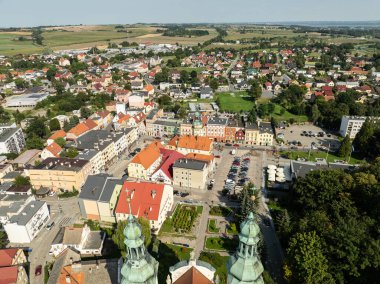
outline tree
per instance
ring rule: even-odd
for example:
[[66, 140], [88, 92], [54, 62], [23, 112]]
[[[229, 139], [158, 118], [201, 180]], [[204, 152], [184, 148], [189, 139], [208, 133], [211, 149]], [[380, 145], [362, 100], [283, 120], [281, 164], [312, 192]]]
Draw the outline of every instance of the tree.
[[317, 104], [314, 104], [311, 109], [311, 118], [313, 123], [316, 123], [320, 117], [321, 115], [321, 113], [320, 112]]
[[251, 85], [248, 91], [248, 93], [253, 99], [257, 99], [261, 97], [262, 93], [262, 88], [258, 80], [253, 80], [249, 82], [251, 83]]
[[298, 233], [291, 239], [287, 251], [289, 258], [289, 265], [292, 272], [292, 276], [297, 283], [313, 284], [324, 283], [335, 283], [331, 275], [328, 271], [328, 263], [326, 258], [323, 253], [322, 248], [321, 240], [314, 230], [313, 232]]
[[216, 91], [218, 89], [219, 85], [218, 80], [214, 78], [212, 80], [211, 78], [210, 85], [210, 87], [214, 90], [212, 91]]
[[64, 138], [60, 137], [58, 138], [57, 138], [53, 141], [56, 142], [62, 149], [66, 144], [66, 140]]
[[26, 145], [27, 149], [38, 149], [42, 150], [44, 148], [44, 144], [42, 139], [38, 136], [34, 134], [32, 136], [27, 138], [26, 141]]
[[348, 135], [347, 134], [341, 143], [340, 147], [338, 151], [338, 156], [346, 159], [350, 156], [352, 149], [351, 141]]
[[92, 113], [90, 109], [85, 107], [81, 107], [80, 112], [80, 114], [82, 118], [86, 118], [86, 119], [91, 116]]
[[30, 185], [31, 183], [30, 184], [30, 179], [26, 177], [19, 175], [21, 176], [17, 176], [14, 180], [14, 185], [19, 186]]
[[0, 230], [0, 249], [6, 248], [6, 247], [8, 243], [8, 239], [7, 235], [5, 231]]
[[355, 150], [360, 152], [365, 155], [366, 154], [371, 151], [371, 149], [373, 145], [369, 145], [369, 142], [371, 138], [374, 134], [374, 123], [367, 119], [363, 124], [360, 130], [355, 137], [353, 143]]
[[76, 158], [74, 157], [78, 156], [79, 153], [77, 149], [73, 147], [71, 147], [66, 151], [62, 152], [61, 156], [71, 158]]
[[49, 125], [50, 130], [53, 131], [59, 130], [61, 129], [60, 124], [60, 123], [57, 118], [54, 118], [50, 120]]
[[[123, 221], [119, 221], [117, 224], [116, 229], [112, 237], [113, 242], [117, 245], [123, 256], [125, 256], [125, 252], [126, 248], [124, 241], [125, 237], [124, 234], [124, 230], [128, 222], [129, 221], [125, 220]], [[144, 237], [144, 243], [146, 247], [149, 247], [151, 243], [152, 238], [149, 223], [149, 221], [143, 218], [139, 218], [138, 221], [141, 227], [142, 233]]]
[[0, 108], [0, 123], [6, 123], [10, 121], [11, 117], [11, 116], [1, 105]]
[[40, 117], [36, 117], [31, 121], [25, 131], [28, 136], [32, 136], [34, 135], [38, 137], [43, 138], [47, 136], [48, 132], [48, 130], [45, 124], [45, 122], [44, 118]]

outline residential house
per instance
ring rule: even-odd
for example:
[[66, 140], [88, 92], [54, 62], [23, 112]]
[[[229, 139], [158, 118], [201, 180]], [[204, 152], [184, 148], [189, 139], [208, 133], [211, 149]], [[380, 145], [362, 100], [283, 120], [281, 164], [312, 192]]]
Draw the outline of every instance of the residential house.
[[105, 237], [105, 233], [100, 231], [92, 231], [86, 224], [82, 227], [61, 227], [51, 245], [49, 253], [56, 257], [62, 253], [65, 249], [69, 248], [76, 251], [82, 255], [89, 256], [97, 256], [101, 255], [102, 250]]
[[206, 127], [206, 135], [207, 137], [219, 142], [225, 141], [225, 137], [226, 127], [228, 124], [228, 118], [212, 117], [208, 119]]
[[213, 97], [213, 90], [209, 87], [204, 87], [200, 89], [200, 98], [203, 99], [212, 99]]
[[41, 153], [41, 158], [44, 160], [51, 157], [59, 157], [59, 155], [62, 151], [63, 149], [55, 142], [52, 143], [46, 147], [45, 147]]

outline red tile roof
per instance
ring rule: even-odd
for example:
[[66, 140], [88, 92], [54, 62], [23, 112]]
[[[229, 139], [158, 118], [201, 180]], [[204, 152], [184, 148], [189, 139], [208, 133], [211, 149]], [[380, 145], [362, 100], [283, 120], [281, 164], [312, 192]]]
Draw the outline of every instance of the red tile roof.
[[3, 284], [8, 284], [15, 283], [17, 282], [18, 268], [17, 266], [13, 266], [9, 267], [4, 267], [0, 268], [0, 283]]
[[12, 261], [16, 254], [17, 254], [18, 250], [19, 249], [1, 249], [0, 252], [0, 267], [9, 266], [13, 265], [12, 264]]
[[129, 212], [127, 201], [127, 197], [130, 196], [131, 198], [131, 206], [132, 214], [137, 217], [143, 217], [149, 220], [158, 220], [160, 208], [161, 203], [165, 185], [147, 182], [130, 182], [126, 181], [123, 185], [120, 195], [119, 200], [117, 204], [115, 212], [117, 213], [128, 214]]
[[173, 284], [211, 284], [214, 282], [210, 280], [197, 269], [194, 267], [192, 267], [188, 270], [177, 279]]
[[52, 153], [55, 157], [59, 157], [59, 153], [63, 150], [62, 149], [56, 142], [51, 143], [49, 146], [48, 145], [45, 149]]
[[58, 131], [51, 135], [48, 139], [54, 140], [58, 138], [65, 138], [66, 136], [66, 132], [63, 130], [58, 130]]
[[161, 170], [168, 178], [173, 179], [173, 172], [172, 167], [173, 165], [178, 159], [186, 157], [184, 155], [174, 150], [172, 150], [161, 148], [160, 151], [162, 155], [163, 155], [162, 160], [163, 161], [156, 172], [159, 170]]

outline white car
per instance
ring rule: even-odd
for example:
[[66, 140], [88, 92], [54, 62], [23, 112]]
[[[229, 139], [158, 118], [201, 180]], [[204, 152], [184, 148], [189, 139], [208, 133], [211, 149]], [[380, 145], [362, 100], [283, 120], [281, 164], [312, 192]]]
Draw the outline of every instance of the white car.
[[55, 196], [57, 194], [53, 191], [52, 190], [49, 194], [49, 196]]

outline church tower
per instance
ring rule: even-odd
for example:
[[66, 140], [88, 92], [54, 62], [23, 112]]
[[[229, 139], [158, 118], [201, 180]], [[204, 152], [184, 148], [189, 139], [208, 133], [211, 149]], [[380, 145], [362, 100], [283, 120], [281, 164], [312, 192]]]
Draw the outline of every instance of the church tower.
[[136, 219], [132, 214], [129, 201], [128, 199], [130, 213], [128, 217], [128, 222], [124, 230], [125, 241], [127, 254], [126, 256], [126, 260], [121, 269], [121, 284], [157, 284], [158, 282], [157, 277], [158, 263], [147, 251], [144, 244], [144, 237], [142, 233], [141, 227]]
[[260, 230], [252, 212], [251, 212], [246, 220], [241, 223], [241, 231], [239, 235], [239, 245], [235, 254], [230, 257], [227, 264], [228, 276], [228, 284], [264, 284], [262, 274], [264, 270], [259, 258], [257, 250], [257, 244], [259, 240], [259, 234]]

